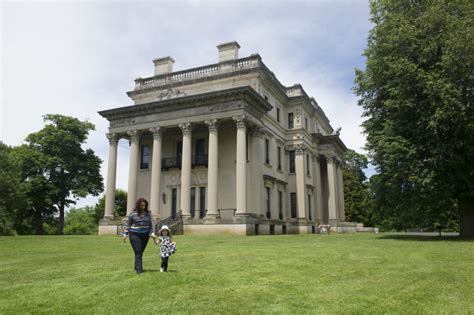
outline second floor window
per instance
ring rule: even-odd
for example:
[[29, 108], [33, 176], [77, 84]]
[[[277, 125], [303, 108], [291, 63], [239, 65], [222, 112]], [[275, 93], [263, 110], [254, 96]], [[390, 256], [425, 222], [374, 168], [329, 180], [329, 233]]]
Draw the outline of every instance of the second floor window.
[[278, 170], [281, 170], [281, 148], [279, 147], [277, 147], [277, 154], [278, 164], [277, 166]]
[[288, 128], [291, 129], [294, 127], [293, 117], [293, 113], [288, 113]]
[[310, 176], [310, 157], [308, 153], [306, 156], [307, 164], [306, 162], [307, 166], [307, 175]]
[[276, 110], [276, 114], [277, 122], [280, 122], [280, 108], [277, 107]]
[[269, 140], [267, 139], [265, 139], [265, 162], [266, 164], [270, 164], [269, 155]]
[[142, 145], [141, 148], [140, 168], [141, 169], [148, 169], [149, 165], [150, 153], [150, 146], [148, 145]]
[[293, 150], [294, 151], [289, 151], [289, 172], [291, 173], [295, 173], [295, 151]]

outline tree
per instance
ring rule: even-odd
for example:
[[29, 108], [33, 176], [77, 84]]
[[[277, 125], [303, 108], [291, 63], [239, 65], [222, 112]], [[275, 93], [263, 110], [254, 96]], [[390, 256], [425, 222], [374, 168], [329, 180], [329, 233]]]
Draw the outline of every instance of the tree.
[[422, 1], [375, 0], [370, 2], [373, 28], [370, 32], [367, 47], [364, 54], [367, 58], [365, 70], [356, 70], [355, 92], [360, 97], [359, 104], [363, 107], [365, 120], [363, 126], [367, 139], [367, 147], [378, 172], [374, 191], [383, 215], [399, 216], [405, 225], [429, 225], [436, 221], [449, 220], [453, 217], [453, 205], [457, 206], [460, 222], [460, 232], [462, 236], [474, 236], [474, 106], [473, 102], [474, 72], [474, 2], [469, 0], [437, 1]]
[[368, 164], [368, 160], [367, 157], [352, 150], [348, 149], [343, 156], [343, 173], [345, 210], [346, 220], [349, 221], [362, 223], [367, 226], [374, 226], [376, 223], [374, 216], [373, 206], [368, 184], [367, 179], [363, 170], [367, 168]]
[[[127, 211], [127, 192], [120, 189], [116, 189], [115, 195], [114, 216], [125, 216]], [[105, 201], [106, 197], [105, 193], [98, 201], [94, 208], [94, 217], [97, 224], [100, 219], [104, 218], [105, 208]]]
[[44, 207], [54, 207], [59, 213], [58, 234], [63, 234], [65, 208], [75, 203], [73, 198], [84, 197], [90, 194], [96, 196], [100, 194], [103, 190], [103, 185], [102, 178], [100, 174], [100, 165], [101, 161], [95, 154], [93, 150], [89, 149], [83, 150], [82, 146], [85, 142], [90, 131], [95, 129], [94, 125], [86, 121], [81, 121], [75, 118], [61, 115], [45, 115], [44, 120], [46, 124], [43, 129], [35, 133], [30, 134], [26, 139], [30, 150], [37, 152], [43, 162], [44, 167], [41, 175], [48, 183], [54, 187], [54, 193], [47, 195], [52, 198], [47, 201]]
[[13, 149], [10, 147], [0, 142], [0, 235], [12, 235], [16, 233], [16, 215], [25, 205], [25, 191], [20, 179], [21, 173], [19, 165], [13, 157], [11, 153]]
[[64, 230], [65, 234], [74, 235], [85, 235], [97, 234], [97, 224], [94, 217], [95, 213], [94, 207], [88, 206], [82, 208], [73, 208], [68, 211], [66, 217], [65, 222], [65, 226]]

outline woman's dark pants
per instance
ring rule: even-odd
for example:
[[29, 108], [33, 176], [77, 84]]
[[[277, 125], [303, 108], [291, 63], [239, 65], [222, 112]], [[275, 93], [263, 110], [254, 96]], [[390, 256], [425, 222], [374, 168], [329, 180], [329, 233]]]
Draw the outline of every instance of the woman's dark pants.
[[135, 271], [138, 273], [142, 273], [143, 269], [142, 268], [142, 259], [143, 253], [147, 245], [149, 238], [149, 234], [147, 233], [138, 233], [130, 232], [129, 235], [130, 242], [135, 254]]

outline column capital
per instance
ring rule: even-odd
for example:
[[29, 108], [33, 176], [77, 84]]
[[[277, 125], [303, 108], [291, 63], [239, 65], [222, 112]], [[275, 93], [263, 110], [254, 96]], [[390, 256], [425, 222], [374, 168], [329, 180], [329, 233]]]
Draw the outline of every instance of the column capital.
[[295, 154], [298, 155], [303, 155], [305, 150], [306, 150], [306, 147], [304, 145], [300, 144], [296, 145], [295, 146]]
[[205, 124], [208, 126], [209, 130], [209, 132], [217, 132], [218, 130], [218, 120], [216, 119], [208, 119], [210, 120], [205, 120]]
[[257, 126], [252, 130], [251, 135], [251, 136], [256, 137], [263, 138], [265, 134], [265, 130], [264, 126]]
[[232, 117], [232, 119], [235, 121], [237, 129], [242, 129], [246, 128], [247, 122], [247, 116], [245, 115], [237, 115]]
[[153, 127], [148, 130], [152, 133], [153, 137], [153, 138], [157, 138], [161, 137], [162, 133], [162, 128], [158, 126], [157, 127]]
[[106, 136], [109, 141], [109, 144], [115, 144], [115, 146], [118, 142], [119, 141], [119, 137], [117, 133], [106, 133]]
[[191, 135], [192, 131], [192, 124], [188, 122], [186, 123], [181, 123], [180, 122], [179, 127], [182, 131], [183, 135]]
[[131, 141], [133, 142], [134, 141], [138, 141], [139, 137], [139, 135], [138, 130], [129, 130], [131, 131], [127, 131], [127, 135], [129, 136]]

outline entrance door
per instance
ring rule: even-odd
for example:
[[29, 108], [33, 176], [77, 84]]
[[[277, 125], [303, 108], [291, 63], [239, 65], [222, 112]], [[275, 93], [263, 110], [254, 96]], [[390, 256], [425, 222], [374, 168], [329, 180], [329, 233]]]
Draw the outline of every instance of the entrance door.
[[172, 189], [171, 211], [171, 215], [174, 219], [176, 217], [177, 207], [177, 190], [175, 187], [174, 189]]
[[200, 216], [201, 218], [205, 217], [206, 213], [205, 205], [206, 203], [205, 196], [206, 198], [206, 189], [205, 187], [201, 187], [200, 190]]
[[195, 216], [195, 206], [196, 188], [192, 187], [194, 188], [191, 188], [191, 202], [190, 206], [191, 212], [191, 217], [194, 218]]

